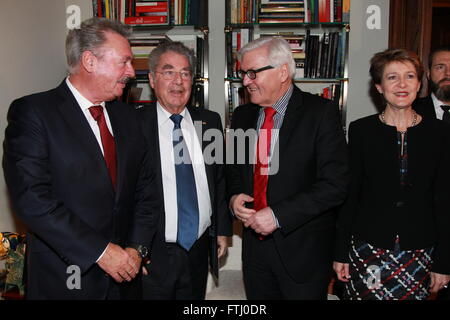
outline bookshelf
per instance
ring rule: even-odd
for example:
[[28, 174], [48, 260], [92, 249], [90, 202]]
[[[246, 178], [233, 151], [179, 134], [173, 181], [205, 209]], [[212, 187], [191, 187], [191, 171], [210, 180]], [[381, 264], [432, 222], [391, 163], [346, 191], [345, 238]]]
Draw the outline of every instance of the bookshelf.
[[137, 77], [129, 82], [122, 97], [123, 101], [133, 105], [137, 108], [155, 101], [155, 97], [149, 84], [147, 59], [151, 51], [163, 41], [180, 41], [195, 52], [197, 60], [190, 104], [197, 107], [208, 108], [209, 103], [208, 94], [209, 73], [208, 62], [209, 51], [208, 40], [208, 1], [200, 0], [92, 0], [94, 16], [118, 20], [132, 28], [132, 35], [130, 43], [133, 54], [133, 66]]
[[226, 46], [225, 91], [225, 125], [229, 127], [234, 109], [239, 105], [248, 102], [248, 96], [242, 84], [242, 80], [237, 77], [236, 72], [239, 68], [239, 64], [236, 60], [237, 51], [247, 43], [260, 37], [273, 36], [285, 38], [290, 44], [297, 65], [294, 83], [306, 91], [317, 94], [335, 101], [340, 107], [342, 125], [345, 130], [346, 122], [346, 111], [348, 88], [348, 61], [350, 0], [246, 0], [226, 0], [225, 38]]

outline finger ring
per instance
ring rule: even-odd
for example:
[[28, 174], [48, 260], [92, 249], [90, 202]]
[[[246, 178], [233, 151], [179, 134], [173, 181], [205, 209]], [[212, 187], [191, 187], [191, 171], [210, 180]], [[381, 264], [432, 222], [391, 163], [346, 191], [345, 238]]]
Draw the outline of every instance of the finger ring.
[[444, 285], [443, 288], [448, 288], [448, 286], [446, 285]]

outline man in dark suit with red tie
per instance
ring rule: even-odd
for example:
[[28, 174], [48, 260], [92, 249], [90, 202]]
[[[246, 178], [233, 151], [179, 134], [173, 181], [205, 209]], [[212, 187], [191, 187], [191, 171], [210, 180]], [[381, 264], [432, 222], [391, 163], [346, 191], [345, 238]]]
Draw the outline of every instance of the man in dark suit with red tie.
[[[245, 226], [243, 236], [243, 272], [247, 299], [326, 299], [331, 274], [335, 220], [334, 208], [343, 202], [346, 196], [349, 178], [348, 173], [346, 142], [340, 123], [338, 107], [332, 102], [302, 91], [293, 84], [295, 65], [289, 45], [285, 40], [278, 38], [260, 38], [246, 45], [239, 53], [241, 68], [239, 73], [249, 94], [251, 103], [238, 107], [233, 114], [227, 158], [234, 156], [233, 164], [227, 165], [227, 184], [229, 204], [236, 218], [242, 221]], [[238, 136], [245, 132], [250, 139], [242, 139]]]
[[[427, 75], [429, 82], [431, 93], [431, 95], [414, 100], [413, 107], [422, 117], [436, 118], [449, 124], [449, 132], [450, 130], [450, 45], [444, 45], [432, 50], [429, 56], [429, 62]], [[438, 300], [450, 300], [450, 290], [446, 288], [438, 291]]]
[[119, 23], [104, 19], [93, 18], [82, 23], [81, 28], [69, 31], [66, 41], [66, 52], [70, 74], [57, 88], [17, 99], [11, 105], [8, 115], [8, 126], [5, 133], [3, 167], [14, 210], [30, 230], [27, 240], [27, 290], [26, 295], [28, 299], [120, 299], [130, 292], [131, 280], [139, 273], [142, 257], [153, 236], [158, 216], [156, 209], [160, 200], [152, 188], [154, 176], [151, 170], [149, 154], [139, 127], [135, 110], [131, 107], [113, 100], [122, 95], [122, 91], [129, 78], [134, 77], [134, 70], [131, 64], [132, 54], [127, 38], [129, 30]]

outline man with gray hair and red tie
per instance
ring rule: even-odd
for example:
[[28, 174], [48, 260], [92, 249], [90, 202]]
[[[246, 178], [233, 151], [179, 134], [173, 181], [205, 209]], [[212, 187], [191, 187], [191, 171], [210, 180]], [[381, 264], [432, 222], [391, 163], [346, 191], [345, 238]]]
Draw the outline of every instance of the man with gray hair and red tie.
[[135, 109], [115, 100], [121, 96], [127, 81], [135, 75], [131, 64], [132, 54], [128, 40], [129, 31], [124, 25], [110, 20], [93, 18], [82, 23], [80, 28], [69, 31], [66, 41], [66, 52], [70, 75], [55, 89], [23, 97], [12, 102], [8, 115], [8, 126], [5, 133], [3, 165], [5, 177], [15, 213], [28, 227], [27, 299], [121, 299], [130, 294], [132, 281], [140, 271], [141, 261], [153, 236], [158, 215], [159, 198], [153, 187], [154, 175], [151, 170], [149, 154], [138, 124]]
[[[236, 134], [226, 141], [236, 149], [226, 151], [235, 155], [234, 163], [227, 166], [227, 184], [229, 204], [236, 218], [242, 221], [245, 227], [243, 234], [243, 271], [245, 288], [248, 299], [326, 299], [328, 284], [331, 278], [335, 219], [334, 208], [343, 202], [346, 196], [349, 178], [348, 174], [346, 142], [341, 125], [338, 107], [330, 101], [302, 91], [293, 84], [295, 65], [289, 44], [281, 38], [260, 38], [249, 43], [240, 50], [238, 56], [241, 68], [238, 72], [249, 94], [251, 102], [234, 110], [231, 128]], [[251, 142], [241, 146], [230, 139], [236, 139], [240, 128], [245, 132], [254, 132], [256, 145]], [[244, 163], [238, 163], [238, 158], [245, 159]]]

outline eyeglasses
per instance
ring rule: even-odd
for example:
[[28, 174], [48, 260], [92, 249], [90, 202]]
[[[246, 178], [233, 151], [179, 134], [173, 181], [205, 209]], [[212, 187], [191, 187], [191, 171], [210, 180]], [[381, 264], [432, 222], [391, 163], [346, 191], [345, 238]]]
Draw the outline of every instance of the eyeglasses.
[[163, 79], [167, 80], [171, 80], [175, 79], [176, 75], [179, 74], [180, 74], [181, 79], [185, 81], [190, 80], [192, 80], [192, 73], [189, 71], [181, 71], [179, 72], [175, 71], [171, 71], [170, 70], [161, 72], [156, 71], [154, 72], [162, 74]]
[[250, 69], [246, 71], [242, 70], [238, 70], [237, 73], [238, 77], [242, 79], [244, 79], [244, 77], [246, 74], [248, 78], [252, 80], [253, 80], [256, 78], [256, 74], [263, 71], [271, 69], [275, 68], [274, 67], [270, 65], [267, 65], [267, 66], [254, 70]]

